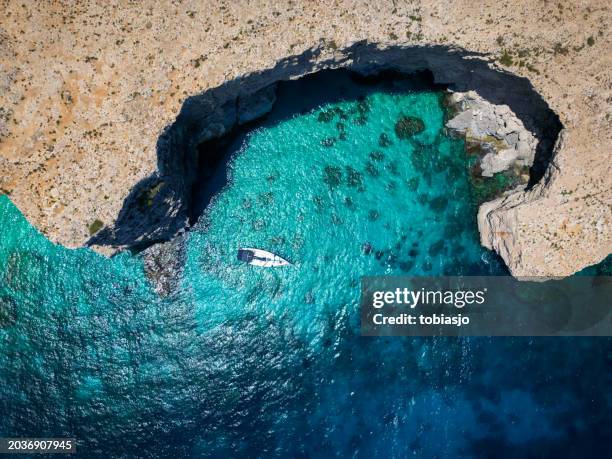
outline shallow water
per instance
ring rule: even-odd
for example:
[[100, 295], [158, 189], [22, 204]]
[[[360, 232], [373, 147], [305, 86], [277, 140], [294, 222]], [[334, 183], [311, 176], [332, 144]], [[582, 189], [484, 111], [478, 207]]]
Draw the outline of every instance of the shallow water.
[[[178, 291], [160, 300], [144, 277], [141, 259], [123, 253], [109, 261], [85, 249], [73, 251], [54, 246], [30, 227], [6, 196], [0, 199], [0, 436], [75, 436], [81, 452], [87, 456], [184, 456], [374, 457], [525, 456], [535, 446], [547, 455], [600, 453], [610, 429], [610, 339], [438, 339], [358, 337], [358, 277], [370, 274], [506, 274], [496, 256], [480, 247], [475, 222], [475, 195], [462, 142], [444, 136], [442, 93], [433, 89], [415, 91], [413, 82], [395, 81], [367, 85], [355, 83], [345, 75], [327, 80], [326, 91], [342, 94], [344, 99], [319, 106], [321, 82], [305, 82], [296, 89], [281, 88], [281, 100], [268, 119], [238, 137], [230, 148], [229, 182], [205, 210], [186, 241], [186, 265]], [[236, 249], [241, 246], [263, 247], [294, 261], [295, 267], [272, 270], [256, 269], [236, 261]], [[401, 115], [422, 118], [426, 130], [407, 139], [399, 139], [393, 126]], [[303, 107], [289, 96], [312, 99]]]

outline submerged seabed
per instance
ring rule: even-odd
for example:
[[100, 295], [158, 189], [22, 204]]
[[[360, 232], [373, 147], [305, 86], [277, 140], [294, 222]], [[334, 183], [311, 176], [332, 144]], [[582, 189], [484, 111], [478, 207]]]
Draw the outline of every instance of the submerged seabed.
[[[179, 290], [160, 300], [144, 277], [141, 260], [125, 253], [109, 261], [87, 250], [70, 251], [53, 245], [31, 227], [5, 196], [0, 201], [0, 436], [69, 436], [78, 438], [81, 456], [128, 456], [401, 457], [526, 457], [536, 449], [546, 457], [601, 455], [610, 426], [610, 339], [438, 339], [358, 337], [358, 277], [369, 274], [505, 274], [498, 259], [480, 247], [476, 228], [474, 192], [462, 143], [444, 136], [441, 92], [415, 89], [413, 83], [398, 80], [366, 85], [351, 82], [344, 73], [325, 82], [305, 80], [292, 92], [282, 86], [278, 106], [265, 122], [238, 137], [230, 149], [229, 182], [209, 205], [188, 237], [186, 266]], [[234, 255], [238, 246], [265, 247], [295, 262], [294, 268], [262, 271], [239, 263]], [[425, 131], [400, 140], [394, 127], [400, 116], [415, 116], [424, 121]], [[321, 87], [344, 98], [310, 110], [300, 106], [294, 96], [317, 99]]]

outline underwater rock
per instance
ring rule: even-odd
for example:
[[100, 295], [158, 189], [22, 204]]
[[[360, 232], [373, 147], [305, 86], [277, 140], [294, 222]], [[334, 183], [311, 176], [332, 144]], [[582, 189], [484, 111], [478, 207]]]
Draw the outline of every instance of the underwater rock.
[[419, 183], [420, 180], [419, 177], [414, 177], [406, 181], [407, 187], [409, 191], [413, 192], [417, 190]]
[[448, 202], [447, 198], [443, 196], [439, 196], [430, 200], [429, 203], [430, 208], [435, 212], [441, 212], [445, 210], [447, 206]]
[[446, 169], [448, 180], [452, 181], [456, 180], [464, 174], [466, 165], [464, 162], [452, 161], [447, 161], [445, 165], [446, 165]]
[[334, 110], [329, 109], [331, 110], [325, 110], [320, 112], [317, 118], [318, 122], [326, 123], [330, 122], [334, 119], [335, 115], [335, 114]]
[[275, 236], [270, 239], [270, 244], [277, 246], [282, 246], [285, 242], [285, 238], [282, 236]]
[[366, 97], [362, 97], [358, 100], [357, 105], [357, 110], [360, 115], [363, 116], [370, 112], [370, 106], [368, 101]]
[[323, 209], [323, 197], [318, 195], [317, 195], [312, 198], [314, 204], [317, 211], [317, 212], [321, 212]]
[[185, 233], [183, 233], [170, 241], [153, 245], [143, 251], [140, 255], [143, 261], [145, 275], [151, 283], [156, 293], [162, 297], [166, 297], [175, 291], [178, 287], [178, 282], [182, 273], [185, 262]]
[[337, 106], [333, 108], [333, 112], [334, 111], [336, 115], [338, 115], [341, 120], [347, 120], [348, 118], [348, 117], [345, 112], [341, 107]]
[[432, 162], [432, 171], [435, 173], [440, 173], [446, 170], [448, 166], [447, 163], [448, 162], [437, 160], [433, 161]]
[[324, 176], [323, 181], [331, 188], [337, 187], [341, 183], [342, 179], [342, 172], [339, 167], [331, 166], [326, 166], [324, 170]]
[[258, 196], [258, 200], [261, 205], [268, 206], [274, 202], [274, 196], [272, 192], [266, 192], [264, 193], [260, 193]]
[[369, 162], [367, 162], [365, 169], [365, 170], [370, 176], [374, 177], [378, 177], [380, 174], [379, 170], [375, 167], [373, 163]]
[[369, 103], [366, 98], [361, 98], [350, 111], [351, 114], [356, 114], [357, 116], [353, 118], [352, 122], [357, 125], [364, 125], [368, 122], [367, 115], [370, 110]]
[[378, 145], [384, 148], [385, 148], [393, 144], [389, 136], [385, 133], [381, 133], [379, 137]]
[[347, 182], [348, 187], [363, 187], [363, 176], [361, 173], [350, 166], [346, 166]]
[[434, 161], [438, 154], [437, 150], [430, 145], [423, 144], [419, 142], [415, 143], [414, 150], [410, 156], [411, 163], [417, 171], [426, 174], [430, 174]]
[[399, 263], [399, 268], [404, 272], [408, 272], [413, 269], [413, 268], [415, 265], [415, 263], [411, 261], [404, 261]]
[[395, 130], [396, 136], [400, 139], [407, 139], [419, 133], [424, 131], [425, 127], [424, 122], [419, 118], [410, 116], [402, 115], [398, 120], [395, 125]]
[[445, 247], [445, 242], [444, 240], [440, 240], [432, 244], [429, 248], [429, 255], [434, 256], [438, 255], [443, 252], [443, 251]]
[[383, 152], [378, 151], [374, 151], [370, 153], [369, 157], [374, 161], [380, 161], [384, 160], [385, 156]]
[[14, 324], [17, 318], [17, 303], [11, 297], [5, 296], [0, 296], [0, 328], [4, 328], [10, 326]]

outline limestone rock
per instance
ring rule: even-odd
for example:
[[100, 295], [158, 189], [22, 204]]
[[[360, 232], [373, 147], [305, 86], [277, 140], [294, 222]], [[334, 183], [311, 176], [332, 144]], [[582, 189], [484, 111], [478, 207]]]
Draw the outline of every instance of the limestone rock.
[[517, 158], [517, 152], [513, 149], [505, 149], [495, 153], [488, 153], [482, 158], [481, 163], [482, 175], [485, 177], [491, 177], [496, 173], [507, 170], [510, 166], [516, 162]]
[[262, 116], [271, 111], [276, 99], [276, 85], [271, 85], [251, 95], [243, 96], [238, 98], [238, 124], [243, 124], [254, 120]]
[[[568, 173], [563, 170], [566, 165], [558, 161], [554, 161], [541, 181], [530, 190], [519, 189], [508, 192], [505, 196], [481, 205], [477, 217], [482, 245], [497, 252], [504, 260], [512, 274], [518, 278], [546, 278], [572, 275], [587, 253], [599, 254], [597, 258], [590, 260], [599, 261], [612, 251], [610, 224], [612, 220], [612, 202], [608, 192], [610, 184], [602, 183], [593, 191], [581, 190], [577, 188], [569, 190], [560, 198], [552, 192], [558, 184]], [[562, 132], [555, 148], [556, 153], [564, 148], [567, 132]], [[569, 244], [579, 245], [580, 251], [564, 251], [563, 247]], [[554, 238], [547, 235], [545, 244], [538, 240], [538, 235], [549, 234], [554, 228]], [[575, 209], [578, 205], [582, 210], [571, 219], [569, 209]], [[599, 207], [592, 204], [601, 200], [607, 201], [607, 205]], [[596, 164], [593, 166], [608, 167], [601, 164]], [[578, 184], [576, 179], [574, 186]]]
[[515, 164], [529, 166], [533, 164], [538, 141], [535, 135], [524, 127], [523, 123], [507, 105], [496, 105], [484, 99], [474, 91], [463, 93], [454, 93], [449, 100], [458, 113], [445, 124], [451, 131], [464, 136], [470, 141], [480, 143], [488, 153], [481, 160], [482, 175], [488, 177], [508, 169]]

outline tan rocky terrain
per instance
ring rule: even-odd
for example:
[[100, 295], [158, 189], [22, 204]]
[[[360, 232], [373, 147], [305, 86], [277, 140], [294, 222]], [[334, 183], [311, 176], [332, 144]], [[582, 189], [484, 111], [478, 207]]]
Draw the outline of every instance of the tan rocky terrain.
[[[113, 227], [126, 198], [136, 183], [156, 172], [158, 141], [164, 129], [174, 122], [186, 98], [251, 73], [293, 63], [289, 56], [307, 56], [311, 64], [304, 72], [344, 61], [344, 49], [361, 40], [384, 46], [424, 47], [421, 53], [426, 66], [444, 68], [444, 60], [427, 59], [428, 46], [458, 47], [498, 68], [527, 78], [561, 120], [564, 130], [544, 179], [527, 192], [518, 191], [480, 207], [479, 224], [483, 244], [499, 252], [515, 276], [566, 275], [598, 262], [611, 252], [612, 178], [610, 155], [612, 115], [612, 47], [610, 41], [611, 14], [608, 2], [595, 0], [582, 2], [522, 1], [379, 1], [262, 1], [244, 2], [188, 1], [44, 2], [0, 0], [0, 187], [36, 227], [52, 240], [70, 247], [83, 246], [100, 227]], [[122, 247], [97, 245], [94, 249], [108, 254]], [[446, 69], [445, 82], [454, 83], [452, 69]], [[512, 94], [512, 85], [499, 89]]]

